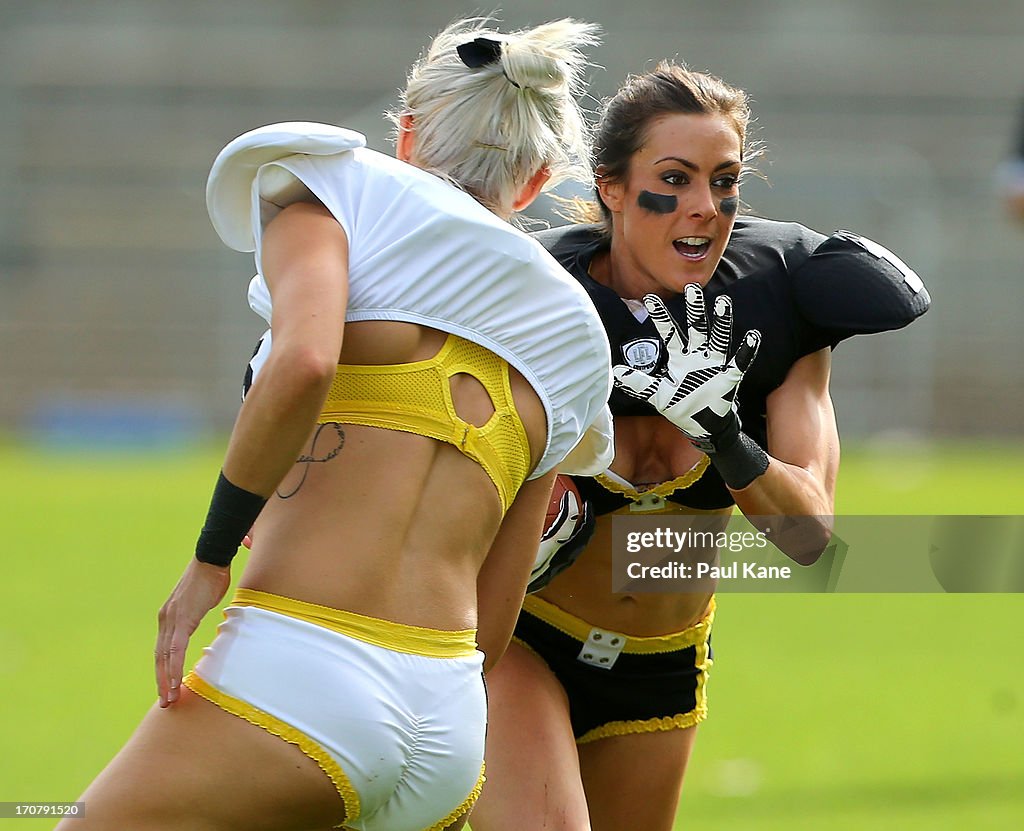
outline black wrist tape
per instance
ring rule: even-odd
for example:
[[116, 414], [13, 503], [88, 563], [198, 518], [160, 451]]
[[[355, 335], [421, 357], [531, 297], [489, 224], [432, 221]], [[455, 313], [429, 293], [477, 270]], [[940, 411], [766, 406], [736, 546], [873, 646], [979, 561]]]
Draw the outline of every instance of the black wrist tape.
[[717, 446], [710, 456], [711, 461], [727, 486], [735, 491], [746, 487], [767, 470], [770, 458], [760, 446], [741, 431], [737, 431], [735, 439], [727, 444]]
[[238, 487], [230, 482], [221, 471], [216, 484], [207, 516], [197, 543], [195, 557], [201, 562], [226, 567], [237, 553], [242, 540], [261, 511], [267, 499]]

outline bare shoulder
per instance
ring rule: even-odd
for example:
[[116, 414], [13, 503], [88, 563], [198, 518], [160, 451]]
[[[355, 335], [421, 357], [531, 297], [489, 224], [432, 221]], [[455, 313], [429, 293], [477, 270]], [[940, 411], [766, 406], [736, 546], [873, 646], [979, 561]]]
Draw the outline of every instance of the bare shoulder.
[[275, 215], [267, 225], [267, 232], [272, 228], [279, 230], [284, 226], [291, 227], [299, 223], [306, 224], [330, 221], [343, 233], [341, 226], [328, 208], [318, 201], [298, 201], [288, 205]]
[[819, 393], [828, 391], [831, 369], [831, 349], [823, 348], [798, 359], [789, 370], [783, 383], [769, 395], [769, 400], [773, 397], [780, 397], [779, 393], [785, 394], [801, 390]]

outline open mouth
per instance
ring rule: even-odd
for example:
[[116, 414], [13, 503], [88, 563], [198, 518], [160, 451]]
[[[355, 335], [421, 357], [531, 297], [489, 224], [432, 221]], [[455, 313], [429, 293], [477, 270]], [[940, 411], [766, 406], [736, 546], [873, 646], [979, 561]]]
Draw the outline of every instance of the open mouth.
[[689, 259], [696, 260], [702, 259], [707, 255], [711, 242], [710, 238], [702, 237], [685, 237], [673, 241], [674, 248], [683, 256]]

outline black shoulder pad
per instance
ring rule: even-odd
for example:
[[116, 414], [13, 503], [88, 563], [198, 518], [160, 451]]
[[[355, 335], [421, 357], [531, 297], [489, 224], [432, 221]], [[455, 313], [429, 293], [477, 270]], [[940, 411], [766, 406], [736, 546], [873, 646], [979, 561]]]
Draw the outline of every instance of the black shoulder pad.
[[803, 318], [819, 331], [824, 345], [834, 345], [847, 337], [902, 328], [929, 309], [930, 296], [918, 275], [889, 250], [867, 238], [845, 231], [838, 231], [818, 246], [811, 255], [792, 275], [792, 290], [797, 309]]
[[601, 239], [602, 234], [601, 227], [597, 225], [570, 225], [531, 232], [530, 236], [537, 240], [550, 254], [564, 266], [567, 262], [572, 260], [582, 248]]

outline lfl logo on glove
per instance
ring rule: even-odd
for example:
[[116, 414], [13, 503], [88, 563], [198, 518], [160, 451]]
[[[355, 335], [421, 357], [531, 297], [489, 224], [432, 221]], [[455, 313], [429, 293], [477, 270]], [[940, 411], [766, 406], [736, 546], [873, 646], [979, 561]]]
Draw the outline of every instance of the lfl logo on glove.
[[621, 346], [625, 362], [629, 367], [642, 372], [649, 372], [656, 367], [660, 356], [660, 342], [652, 338], [635, 339]]

